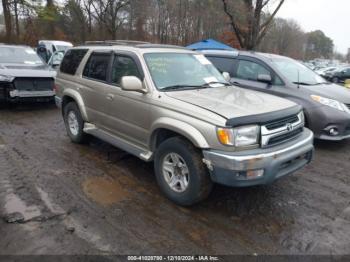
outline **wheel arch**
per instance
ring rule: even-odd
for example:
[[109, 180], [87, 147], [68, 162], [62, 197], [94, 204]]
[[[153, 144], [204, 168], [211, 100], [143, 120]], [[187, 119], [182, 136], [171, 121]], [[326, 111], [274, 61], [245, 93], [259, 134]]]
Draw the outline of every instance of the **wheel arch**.
[[162, 142], [171, 137], [179, 136], [184, 138], [191, 142], [195, 147], [200, 148], [209, 148], [209, 145], [204, 137], [199, 130], [192, 126], [184, 122], [178, 120], [167, 118], [160, 118], [152, 127], [151, 135], [149, 141], [149, 145], [152, 151], [155, 151], [160, 144]]
[[62, 97], [62, 113], [64, 113], [64, 106], [70, 102], [74, 102], [77, 104], [81, 114], [84, 121], [88, 121], [88, 118], [87, 113], [85, 107], [85, 105], [81, 96], [78, 92], [74, 90], [68, 89], [69, 90], [65, 90]]

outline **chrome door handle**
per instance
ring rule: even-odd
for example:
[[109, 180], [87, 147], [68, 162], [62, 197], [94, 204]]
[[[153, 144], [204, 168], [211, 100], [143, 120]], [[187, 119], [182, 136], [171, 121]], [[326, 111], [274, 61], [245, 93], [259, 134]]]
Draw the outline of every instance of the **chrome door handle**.
[[114, 95], [112, 94], [107, 94], [106, 98], [109, 100], [113, 100], [114, 99]]

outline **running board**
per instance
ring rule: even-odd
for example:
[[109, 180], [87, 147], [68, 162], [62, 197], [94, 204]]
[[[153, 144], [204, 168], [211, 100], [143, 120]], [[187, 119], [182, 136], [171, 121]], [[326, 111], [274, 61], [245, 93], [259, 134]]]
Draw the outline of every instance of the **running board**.
[[86, 133], [101, 139], [102, 140], [109, 143], [114, 146], [123, 150], [135, 156], [136, 156], [145, 161], [151, 161], [152, 159], [153, 153], [150, 151], [146, 151], [143, 149], [127, 142], [125, 140], [110, 134], [109, 133], [98, 128], [93, 124], [89, 123], [85, 123], [83, 131]]

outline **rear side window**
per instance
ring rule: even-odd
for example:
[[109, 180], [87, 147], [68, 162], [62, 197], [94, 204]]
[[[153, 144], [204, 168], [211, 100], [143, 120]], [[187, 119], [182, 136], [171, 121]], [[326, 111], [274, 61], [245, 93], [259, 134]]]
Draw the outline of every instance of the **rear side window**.
[[116, 56], [113, 63], [112, 70], [112, 83], [118, 84], [119, 86], [122, 77], [125, 76], [135, 76], [139, 78], [141, 81], [141, 76], [139, 72], [138, 68], [135, 62], [131, 57], [123, 56]]
[[257, 81], [258, 77], [259, 74], [270, 75], [271, 75], [269, 71], [266, 68], [259, 64], [249, 61], [244, 60], [240, 60], [238, 66], [236, 76], [237, 78], [255, 81]]
[[107, 53], [92, 53], [85, 67], [83, 72], [83, 76], [93, 79], [99, 80], [102, 81], [107, 81], [107, 76], [111, 55]]
[[207, 57], [213, 64], [221, 73], [226, 72], [230, 73], [231, 77], [234, 73], [234, 68], [235, 60], [231, 58], [217, 57]]
[[89, 49], [71, 49], [67, 51], [64, 57], [60, 66], [60, 71], [67, 74], [74, 75], [76, 72], [77, 68], [78, 68], [80, 63], [84, 57], [88, 50]]

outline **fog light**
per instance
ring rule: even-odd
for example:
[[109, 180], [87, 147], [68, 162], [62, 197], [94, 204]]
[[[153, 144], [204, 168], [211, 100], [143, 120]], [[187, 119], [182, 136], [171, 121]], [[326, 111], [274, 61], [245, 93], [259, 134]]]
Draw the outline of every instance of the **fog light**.
[[264, 170], [262, 169], [258, 169], [260, 170], [249, 170], [244, 172], [240, 172], [236, 175], [238, 179], [243, 180], [250, 180], [260, 178], [264, 175]]
[[336, 136], [340, 134], [339, 133], [337, 129], [338, 128], [332, 128], [329, 130], [329, 134], [332, 136]]
[[325, 132], [331, 136], [337, 136], [339, 135], [339, 131], [337, 127], [338, 126], [332, 125], [324, 129], [324, 133]]

